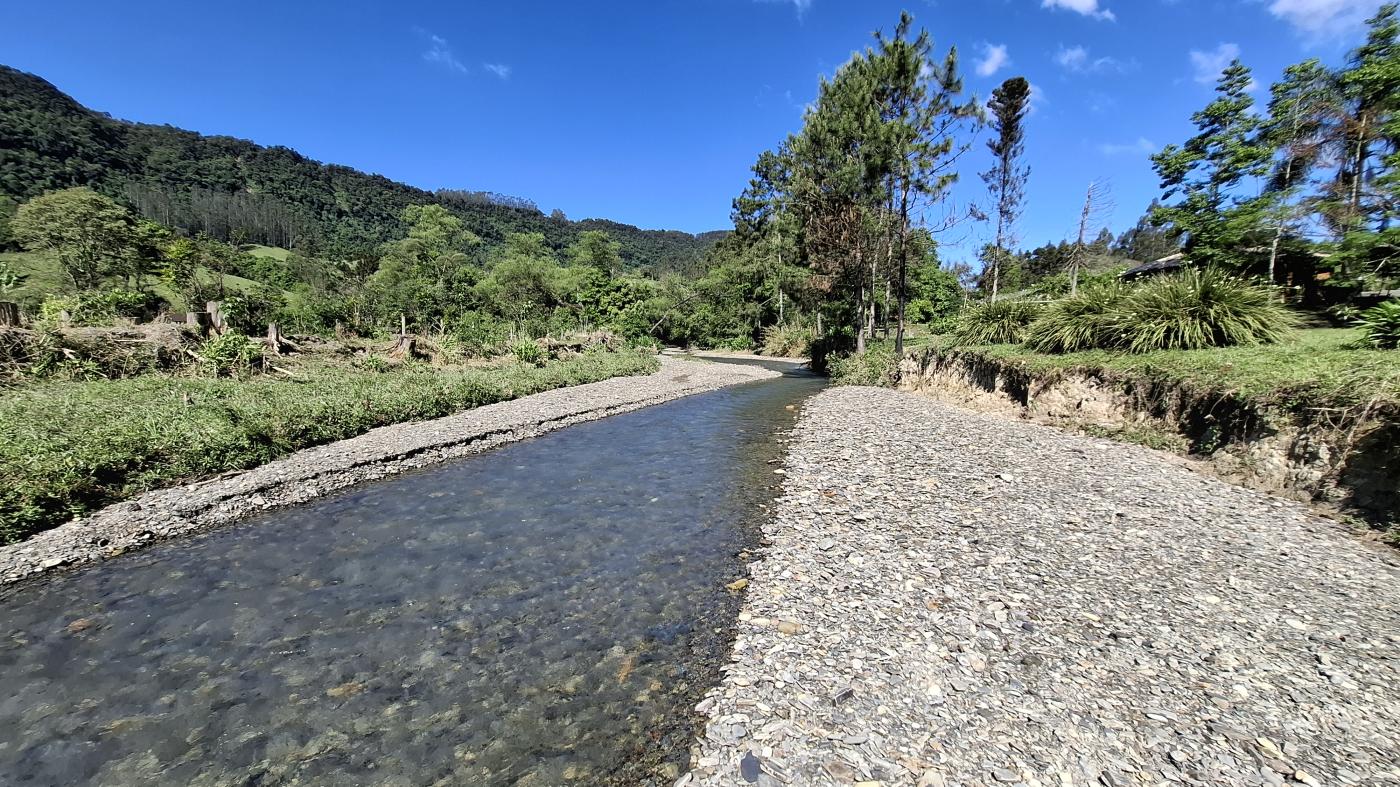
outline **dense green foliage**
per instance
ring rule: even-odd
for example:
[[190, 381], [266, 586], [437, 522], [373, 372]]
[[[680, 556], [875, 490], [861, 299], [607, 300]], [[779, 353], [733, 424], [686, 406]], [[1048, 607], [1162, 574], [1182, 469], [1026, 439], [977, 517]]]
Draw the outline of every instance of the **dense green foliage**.
[[406, 228], [405, 209], [412, 205], [439, 205], [461, 220], [465, 228], [492, 246], [514, 233], [540, 233], [554, 251], [562, 250], [590, 230], [606, 231], [619, 245], [620, 260], [630, 269], [682, 270], [694, 265], [714, 238], [670, 231], [647, 231], [605, 220], [572, 221], [546, 215], [526, 200], [478, 192], [446, 191], [432, 193], [342, 166], [321, 164], [284, 147], [266, 147], [230, 137], [204, 135], [171, 127], [123, 122], [87, 109], [42, 79], [0, 64], [0, 196], [23, 200], [81, 185], [125, 202], [142, 216], [189, 234], [204, 234], [222, 241], [263, 243], [336, 259], [353, 257], [403, 235]]
[[1223, 266], [1293, 288], [1317, 306], [1352, 298], [1358, 290], [1387, 290], [1400, 274], [1400, 86], [1400, 12], [1389, 2], [1370, 20], [1367, 38], [1339, 69], [1328, 69], [1314, 59], [1290, 66], [1272, 87], [1266, 113], [1256, 114], [1251, 71], [1237, 60], [1223, 71], [1215, 98], [1192, 117], [1197, 133], [1181, 145], [1170, 145], [1151, 158], [1169, 203], [1155, 206], [1153, 221], [1184, 242], [1186, 254], [1193, 263]]
[[1366, 344], [1379, 349], [1400, 349], [1400, 301], [1387, 301], [1363, 312], [1360, 324]]
[[892, 387], [898, 382], [898, 358], [891, 343], [881, 342], [872, 345], [863, 352], [833, 358], [829, 365], [829, 372], [833, 385]]
[[594, 353], [540, 367], [520, 365], [480, 369], [445, 369], [415, 366], [388, 372], [330, 367], [303, 370], [303, 380], [260, 377], [251, 380], [189, 379], [149, 376], [113, 381], [44, 383], [9, 392], [0, 403], [0, 430], [8, 437], [0, 443], [0, 543], [13, 541], [109, 502], [169, 483], [252, 467], [304, 447], [357, 435], [377, 426], [434, 417], [563, 386], [655, 370], [655, 359], [639, 353]]

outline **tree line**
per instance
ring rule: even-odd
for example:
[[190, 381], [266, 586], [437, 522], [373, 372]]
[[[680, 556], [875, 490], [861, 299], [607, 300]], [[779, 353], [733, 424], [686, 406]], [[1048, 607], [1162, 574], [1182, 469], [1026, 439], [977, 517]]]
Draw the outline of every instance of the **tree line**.
[[679, 232], [652, 232], [616, 222], [595, 228], [543, 213], [531, 200], [501, 194], [447, 190], [429, 192], [346, 167], [321, 164], [285, 147], [266, 147], [231, 137], [207, 136], [169, 126], [123, 122], [85, 108], [41, 78], [0, 65], [0, 179], [0, 195], [20, 201], [65, 188], [85, 186], [120, 201], [140, 215], [182, 232], [228, 241], [237, 236], [247, 242], [301, 249], [312, 255], [340, 257], [366, 253], [402, 235], [408, 229], [402, 220], [403, 210], [412, 204], [438, 204], [457, 216], [473, 233], [495, 244], [516, 233], [541, 233], [558, 253], [589, 229], [606, 229], [622, 247], [623, 262], [628, 268], [655, 267], [674, 269], [693, 264], [713, 240]]

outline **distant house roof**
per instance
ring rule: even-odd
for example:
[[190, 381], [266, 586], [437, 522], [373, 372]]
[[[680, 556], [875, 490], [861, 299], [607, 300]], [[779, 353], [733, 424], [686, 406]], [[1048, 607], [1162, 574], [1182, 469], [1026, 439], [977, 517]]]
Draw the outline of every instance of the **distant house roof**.
[[1176, 253], [1151, 262], [1145, 263], [1129, 269], [1120, 274], [1121, 278], [1128, 279], [1180, 269], [1185, 263], [1185, 257], [1183, 253]]

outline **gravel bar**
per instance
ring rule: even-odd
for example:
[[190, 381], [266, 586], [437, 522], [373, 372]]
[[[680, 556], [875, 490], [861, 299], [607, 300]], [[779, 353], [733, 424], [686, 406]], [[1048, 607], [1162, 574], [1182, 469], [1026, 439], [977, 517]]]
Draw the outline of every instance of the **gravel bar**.
[[752, 571], [727, 677], [697, 707], [709, 720], [690, 771], [677, 784], [1052, 785], [1400, 785], [1400, 563], [1394, 550], [1364, 540], [1294, 504], [1207, 478], [1146, 449], [957, 409], [910, 394], [870, 388], [841, 388], [825, 391], [804, 405], [785, 466], [785, 490], [765, 531], [770, 545]]
[[555, 390], [468, 410], [450, 417], [380, 427], [357, 437], [304, 450], [253, 469], [183, 486], [152, 491], [0, 549], [0, 586], [50, 571], [110, 557], [161, 540], [205, 530], [272, 508], [302, 503], [352, 485], [468, 455], [572, 425], [727, 386], [780, 376], [775, 372], [756, 367], [662, 357], [660, 370], [648, 376], [617, 378]]

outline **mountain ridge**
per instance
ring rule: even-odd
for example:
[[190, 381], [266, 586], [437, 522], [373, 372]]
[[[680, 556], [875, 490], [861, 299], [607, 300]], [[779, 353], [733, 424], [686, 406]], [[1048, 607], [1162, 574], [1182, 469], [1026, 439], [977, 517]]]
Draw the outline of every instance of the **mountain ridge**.
[[583, 231], [602, 228], [622, 244], [622, 255], [627, 267], [678, 270], [692, 267], [725, 231], [693, 234], [677, 230], [647, 230], [606, 218], [571, 219], [545, 214], [527, 200], [489, 193], [448, 190], [429, 191], [352, 167], [315, 160], [290, 148], [156, 124], [123, 120], [87, 107], [42, 77], [0, 64], [0, 195], [22, 200], [57, 189], [86, 185], [123, 201], [144, 216], [188, 232], [202, 232], [225, 241], [235, 235], [247, 241], [341, 255], [360, 253], [403, 234], [405, 227], [399, 216], [408, 204], [439, 204], [461, 217], [466, 227], [493, 245], [514, 232], [540, 232], [554, 249], [564, 249]]

